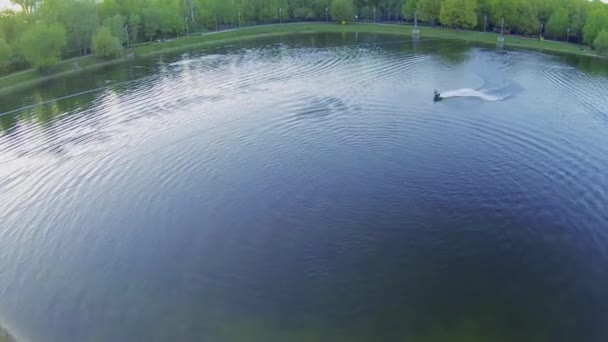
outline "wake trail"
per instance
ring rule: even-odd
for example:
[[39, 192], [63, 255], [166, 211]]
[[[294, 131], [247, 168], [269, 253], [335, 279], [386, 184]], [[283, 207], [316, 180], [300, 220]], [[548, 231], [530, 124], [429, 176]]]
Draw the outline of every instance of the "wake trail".
[[505, 98], [493, 95], [487, 94], [483, 92], [469, 88], [463, 88], [459, 89], [447, 91], [441, 93], [441, 97], [445, 99], [446, 98], [462, 97], [477, 98], [486, 101], [500, 101]]

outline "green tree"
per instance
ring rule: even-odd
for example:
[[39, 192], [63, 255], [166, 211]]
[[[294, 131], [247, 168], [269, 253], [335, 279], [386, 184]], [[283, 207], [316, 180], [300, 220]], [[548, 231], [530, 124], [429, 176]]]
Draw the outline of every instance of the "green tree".
[[608, 11], [603, 8], [595, 8], [589, 15], [584, 26], [583, 31], [583, 37], [584, 41], [588, 44], [593, 44], [596, 38], [600, 31], [604, 29], [608, 29]]
[[10, 10], [6, 10], [1, 12], [0, 13], [0, 37], [3, 37], [8, 44], [11, 45], [18, 41], [21, 34], [26, 28], [29, 23], [28, 20], [30, 17], [22, 12], [17, 12]]
[[234, 16], [235, 10], [231, 2], [224, 0], [207, 0], [201, 3], [199, 14], [201, 18], [207, 27], [219, 29], [222, 25], [231, 22]]
[[408, 20], [413, 20], [414, 18], [415, 13], [417, 10], [417, 0], [405, 0], [405, 1], [402, 7], [402, 13], [404, 18]]
[[101, 20], [105, 22], [108, 18], [112, 17], [121, 13], [121, 7], [117, 2], [116, 0], [103, 0], [98, 6], [98, 12]]
[[287, 12], [290, 18], [297, 20], [309, 20], [315, 18], [315, 15], [313, 9], [313, 0], [287, 0]]
[[423, 21], [428, 22], [434, 25], [439, 19], [441, 7], [441, 0], [417, 0], [416, 2], [418, 15], [418, 19]]
[[593, 45], [597, 52], [599, 54], [607, 56], [608, 54], [608, 32], [606, 29], [602, 29], [595, 39]]
[[142, 18], [144, 31], [146, 39], [153, 40], [157, 35], [161, 34], [161, 28], [163, 24], [163, 13], [161, 9], [157, 7], [153, 6], [142, 10]]
[[461, 28], [474, 28], [477, 24], [476, 8], [477, 4], [476, 0], [444, 0], [440, 12], [440, 20], [442, 25]]
[[333, 0], [335, 1], [331, 4], [330, 11], [332, 18], [337, 21], [352, 21], [355, 16], [355, 11], [354, 6], [352, 0]]
[[164, 36], [171, 35], [182, 35], [185, 31], [185, 15], [181, 11], [180, 2], [172, 2], [165, 3], [161, 8], [163, 14], [161, 24], [161, 31]]
[[[126, 37], [124, 27], [124, 19], [120, 14], [116, 14], [110, 17], [109, 17], [103, 21], [103, 26], [108, 28], [112, 36], [118, 38], [121, 44], [126, 42]], [[99, 29], [98, 31], [97, 33], [99, 33]]]
[[496, 25], [500, 25], [502, 18], [504, 18], [506, 28], [508, 29], [512, 23], [513, 19], [516, 15], [516, 4], [515, 0], [490, 0], [489, 5], [492, 21]]
[[12, 54], [12, 50], [8, 43], [5, 42], [5, 40], [0, 38], [0, 73], [1, 73], [5, 72], [7, 68], [10, 64]]
[[287, 5], [287, 0], [245, 0], [245, 7], [248, 19], [255, 21], [257, 23], [266, 23], [274, 21], [279, 19], [279, 7], [286, 11]]
[[[329, 14], [329, 7], [330, 1], [326, 0], [313, 0], [312, 6], [313, 12], [316, 18], [323, 21], [326, 19], [326, 14]], [[327, 13], [326, 11], [327, 8]]]
[[11, 0], [11, 4], [12, 3], [21, 7], [22, 11], [26, 14], [31, 14], [36, 6], [38, 2], [38, 0]]
[[52, 24], [58, 23], [65, 28], [67, 37], [68, 54], [72, 55], [75, 54], [86, 55], [91, 48], [91, 39], [96, 30], [98, 25], [97, 8], [94, 0], [45, 0], [41, 3], [39, 14], [45, 23]]
[[60, 60], [61, 49], [66, 45], [66, 37], [65, 30], [59, 25], [55, 24], [51, 25], [41, 24], [36, 24], [23, 33], [21, 38], [20, 51], [32, 66], [42, 69], [55, 64]]
[[547, 23], [550, 19], [555, 10], [560, 8], [561, 4], [557, 2], [562, 0], [535, 0], [529, 1], [533, 4], [536, 10], [537, 15], [540, 22]]
[[546, 31], [548, 35], [555, 38], [559, 38], [564, 37], [567, 33], [569, 23], [569, 19], [568, 12], [566, 8], [559, 8], [552, 14], [546, 25]]
[[111, 58], [117, 57], [121, 55], [122, 51], [122, 47], [120, 42], [118, 38], [112, 35], [111, 30], [107, 27], [100, 27], [92, 40], [93, 42], [93, 49], [95, 53], [98, 57]]
[[513, 18], [509, 21], [512, 22], [512, 27], [517, 33], [530, 35], [531, 34], [537, 34], [540, 30], [540, 24], [536, 10], [533, 4], [530, 0], [515, 0], [515, 13]]
[[402, 0], [378, 0], [377, 6], [381, 14], [376, 16], [380, 19], [391, 20], [397, 19], [399, 14], [399, 13], [403, 12], [401, 8], [403, 3]]
[[571, 35], [574, 35], [577, 39], [579, 43], [582, 42], [583, 30], [587, 18], [589, 1], [585, 0], [569, 0], [566, 2], [566, 6], [568, 9], [569, 14], [571, 29]]

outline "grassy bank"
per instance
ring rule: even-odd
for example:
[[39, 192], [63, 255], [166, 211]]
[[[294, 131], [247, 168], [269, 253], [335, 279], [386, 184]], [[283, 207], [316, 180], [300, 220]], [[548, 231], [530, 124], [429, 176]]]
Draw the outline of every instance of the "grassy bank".
[[[207, 33], [172, 39], [161, 43], [148, 43], [129, 48], [125, 51], [125, 55], [146, 56], [162, 53], [189, 49], [197, 46], [228, 43], [244, 39], [298, 33], [364, 32], [369, 33], [392, 34], [411, 36], [412, 26], [379, 24], [351, 24], [343, 25], [320, 23], [294, 23], [292, 24], [257, 26], [231, 30]], [[35, 85], [50, 79], [63, 76], [80, 71], [122, 62], [125, 59], [105, 60], [92, 55], [63, 61], [45, 74], [35, 70], [29, 70], [0, 78], [0, 93], [5, 93], [15, 89]], [[583, 55], [595, 55], [586, 48], [582, 51], [579, 45], [552, 41], [541, 41], [537, 39], [514, 36], [507, 36], [505, 42], [506, 46]], [[436, 27], [421, 27], [421, 36], [426, 37], [466, 40], [466, 41], [495, 44], [498, 38], [498, 34], [474, 31], [448, 29]]]

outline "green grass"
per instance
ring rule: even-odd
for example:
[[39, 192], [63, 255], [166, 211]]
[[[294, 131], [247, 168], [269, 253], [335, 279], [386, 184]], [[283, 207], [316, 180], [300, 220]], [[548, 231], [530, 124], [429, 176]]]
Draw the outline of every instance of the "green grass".
[[[159, 43], [143, 43], [125, 50], [126, 55], [147, 56], [167, 52], [186, 50], [197, 46], [223, 44], [250, 38], [274, 36], [295, 33], [359, 32], [404, 35], [410, 37], [413, 27], [404, 25], [366, 24], [350, 24], [344, 25], [320, 23], [295, 23], [291, 24], [258, 26], [232, 30], [193, 35], [173, 39]], [[31, 86], [53, 78], [63, 76], [83, 70], [95, 68], [110, 64], [119, 63], [125, 59], [105, 60], [92, 56], [87, 56], [63, 61], [45, 74], [36, 70], [29, 70], [17, 73], [0, 78], [0, 93], [5, 93], [15, 89]], [[546, 51], [550, 51], [582, 55], [596, 56], [586, 47], [581, 51], [581, 46], [562, 42], [548, 41], [541, 41], [536, 38], [530, 38], [515, 36], [507, 36], [505, 40], [505, 46]], [[421, 36], [448, 39], [456, 39], [479, 43], [496, 44], [498, 36], [496, 33], [448, 29], [437, 27], [421, 27]]]

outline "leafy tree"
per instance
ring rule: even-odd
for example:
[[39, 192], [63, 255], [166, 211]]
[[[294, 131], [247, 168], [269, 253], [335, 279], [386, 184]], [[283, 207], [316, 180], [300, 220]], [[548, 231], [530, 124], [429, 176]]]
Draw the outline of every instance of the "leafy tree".
[[439, 20], [440, 11], [441, 7], [441, 0], [416, 0], [418, 15], [418, 19], [427, 22], [434, 24]]
[[[330, 1], [328, 0], [313, 0], [312, 5], [313, 12], [315, 17], [319, 20], [325, 20], [326, 18], [326, 14], [329, 14], [329, 9]], [[327, 8], [327, 13], [326, 11]]]
[[184, 14], [180, 10], [180, 2], [170, 2], [165, 4], [160, 8], [163, 14], [161, 24], [161, 31], [165, 36], [170, 35], [179, 35], [185, 33], [185, 18]]
[[498, 26], [503, 17], [505, 21], [505, 26], [507, 30], [522, 34], [530, 34], [537, 33], [540, 29], [540, 25], [535, 8], [529, 0], [492, 0], [490, 4], [493, 22]]
[[559, 8], [552, 14], [549, 20], [546, 25], [546, 31], [550, 36], [558, 38], [563, 37], [566, 33], [569, 23], [568, 11], [564, 8]]
[[589, 44], [593, 44], [597, 36], [602, 29], [608, 29], [608, 11], [603, 8], [595, 8], [589, 15], [586, 21], [585, 25], [583, 29], [583, 38], [585, 42]]
[[121, 7], [117, 2], [116, 0], [103, 0], [98, 6], [98, 11], [100, 18], [101, 19], [105, 22], [108, 18], [112, 17], [121, 13]]
[[[115, 15], [104, 20], [103, 26], [108, 28], [112, 36], [119, 39], [119, 41], [121, 44], [125, 42], [126, 38], [124, 28], [124, 21], [123, 17], [119, 14], [115, 14]], [[97, 33], [98, 35], [99, 31], [98, 29]]]
[[155, 6], [151, 6], [142, 10], [142, 18], [144, 31], [145, 35], [149, 40], [153, 40], [157, 35], [161, 33], [161, 28], [163, 24], [163, 13], [161, 9]]
[[120, 56], [122, 52], [122, 47], [120, 42], [118, 38], [114, 37], [108, 27], [100, 27], [92, 40], [93, 42], [93, 50], [98, 57], [112, 58]]
[[279, 7], [286, 11], [287, 7], [287, 0], [243, 0], [242, 5], [244, 18], [248, 21], [252, 21], [258, 23], [266, 23], [271, 22], [279, 18]]
[[140, 36], [139, 32], [140, 32], [142, 25], [142, 19], [141, 15], [137, 13], [138, 14], [132, 14], [128, 16], [127, 21], [125, 26], [127, 30], [129, 39], [129, 41], [138, 41]]
[[231, 22], [235, 11], [232, 5], [229, 1], [223, 0], [207, 0], [202, 3], [201, 10], [199, 13], [201, 18], [207, 27], [214, 28], [212, 27], [218, 28], [223, 24]]
[[403, 4], [402, 0], [378, 0], [377, 6], [381, 14], [379, 17], [377, 13], [377, 17], [385, 19], [390, 20], [396, 19], [401, 12], [403, 12], [401, 8]]
[[1, 12], [0, 13], [0, 36], [4, 38], [6, 42], [10, 45], [14, 45], [18, 40], [21, 34], [26, 28], [29, 23], [29, 16], [22, 12], [17, 12], [10, 10], [6, 10]]
[[476, 0], [444, 0], [441, 8], [440, 19], [442, 25], [461, 28], [472, 28], [477, 25], [476, 6], [477, 5]]
[[65, 30], [59, 25], [55, 24], [51, 25], [41, 24], [36, 24], [23, 33], [21, 38], [20, 51], [31, 64], [33, 66], [41, 69], [58, 63], [60, 56], [61, 50], [66, 44], [66, 37]]
[[566, 3], [566, 7], [568, 8], [571, 27], [571, 34], [577, 37], [579, 43], [582, 42], [583, 30], [587, 18], [589, 1], [585, 0], [568, 0]]
[[38, 2], [38, 0], [11, 0], [11, 4], [12, 3], [21, 7], [22, 11], [27, 14], [31, 14], [36, 6]]
[[490, 0], [489, 5], [493, 23], [496, 25], [500, 25], [502, 19], [504, 18], [506, 28], [510, 27], [510, 23], [511, 23], [516, 14], [516, 4], [515, 0]]
[[593, 45], [596, 50], [598, 54], [604, 55], [608, 55], [608, 32], [606, 29], [602, 29], [595, 39]]
[[314, 18], [313, 5], [313, 0], [287, 0], [287, 12], [290, 18], [297, 20], [309, 20]]
[[58, 23], [66, 29], [68, 49], [72, 52], [76, 52], [84, 56], [91, 47], [91, 39], [97, 28], [98, 24], [97, 9], [94, 0], [44, 0], [41, 4], [39, 12], [44, 22], [51, 24]]
[[0, 73], [1, 73], [5, 72], [7, 68], [10, 64], [10, 62], [12, 54], [12, 50], [10, 46], [5, 41], [5, 40], [0, 38]]
[[534, 4], [539, 21], [547, 24], [551, 17], [554, 12], [559, 6], [558, 0], [535, 0], [533, 1], [528, 1]]
[[402, 13], [404, 18], [409, 20], [413, 20], [414, 18], [415, 13], [417, 10], [417, 0], [405, 0], [405, 1], [402, 7]]
[[354, 6], [352, 0], [336, 0], [331, 4], [330, 11], [331, 15], [334, 20], [341, 21], [350, 21], [354, 19], [355, 15], [355, 11]]
[[512, 24], [512, 29], [521, 34], [537, 34], [540, 30], [540, 22], [539, 22], [535, 7], [533, 5], [529, 0], [515, 0], [515, 10], [514, 17], [509, 19]]

